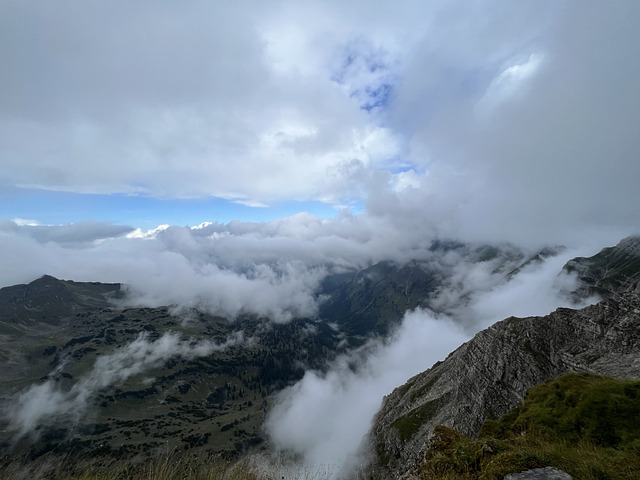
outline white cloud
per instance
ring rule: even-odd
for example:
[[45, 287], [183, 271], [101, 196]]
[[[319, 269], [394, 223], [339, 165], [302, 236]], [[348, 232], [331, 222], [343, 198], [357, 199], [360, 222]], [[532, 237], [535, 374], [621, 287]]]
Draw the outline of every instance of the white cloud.
[[301, 456], [306, 467], [314, 471], [324, 465], [334, 465], [334, 475], [358, 467], [358, 462], [367, 462], [367, 452], [360, 451], [362, 438], [368, 432], [371, 419], [379, 407], [382, 397], [414, 375], [429, 368], [435, 361], [440, 360], [481, 329], [512, 315], [521, 316], [545, 315], [560, 306], [577, 307], [593, 302], [595, 298], [585, 299], [581, 305], [575, 305], [565, 293], [576, 288], [576, 278], [560, 272], [565, 262], [580, 252], [565, 251], [560, 255], [530, 264], [509, 278], [504, 275], [510, 272], [495, 273], [496, 262], [469, 263], [452, 251], [439, 261], [454, 267], [456, 271], [443, 288], [439, 298], [433, 300], [433, 307], [449, 311], [447, 316], [420, 310], [406, 313], [402, 325], [392, 337], [383, 343], [373, 341], [361, 349], [339, 358], [330, 365], [327, 373], [308, 371], [298, 383], [280, 393], [266, 423], [267, 430], [275, 447]]
[[418, 310], [406, 314], [402, 326], [388, 342], [370, 344], [361, 350], [339, 358], [332, 365], [326, 374], [308, 371], [302, 380], [278, 394], [276, 405], [270, 413], [266, 425], [272, 441], [276, 447], [302, 455], [305, 463], [312, 472], [325, 465], [336, 466], [334, 473], [338, 474], [358, 466], [358, 462], [365, 460], [358, 457], [358, 448], [369, 428], [371, 419], [379, 407], [383, 396], [410, 377], [426, 369], [436, 361], [444, 358], [448, 353], [468, 338], [453, 322], [445, 318], [437, 319], [427, 312]]
[[[30, 282], [46, 273], [64, 279], [124, 283], [131, 295], [129, 301], [135, 304], [159, 305], [176, 304], [187, 307], [196, 307], [232, 317], [242, 313], [252, 313], [269, 316], [276, 320], [285, 321], [295, 316], [312, 316], [317, 312], [319, 286], [327, 273], [362, 268], [385, 259], [401, 263], [416, 260], [434, 263], [434, 267], [452, 270], [451, 284], [441, 293], [442, 305], [456, 304], [464, 295], [493, 288], [503, 276], [492, 274], [492, 263], [473, 264], [473, 258], [452, 252], [443, 258], [429, 249], [438, 232], [431, 232], [429, 224], [421, 223], [418, 216], [374, 216], [367, 214], [355, 216], [345, 213], [333, 219], [321, 219], [306, 213], [266, 223], [232, 222], [228, 224], [204, 223], [194, 228], [162, 226], [145, 232], [127, 227], [96, 223], [62, 226], [20, 226], [12, 222], [0, 223], [0, 248], [12, 255], [5, 255], [0, 262], [0, 286]], [[517, 255], [522, 251], [509, 246]], [[509, 260], [515, 269], [517, 260]]]
[[482, 115], [490, 114], [493, 110], [499, 107], [502, 102], [513, 101], [515, 97], [525, 89], [527, 83], [540, 67], [543, 60], [542, 56], [533, 52], [524, 62], [511, 65], [503, 70], [491, 83], [488, 87], [484, 95], [477, 104], [477, 111]]
[[121, 192], [180, 198], [217, 196], [248, 205], [268, 205], [278, 200], [318, 200], [342, 206], [365, 200], [377, 214], [413, 216], [444, 235], [479, 240], [509, 240], [516, 243], [574, 243], [589, 235], [602, 235], [601, 241], [614, 241], [626, 235], [639, 223], [634, 180], [638, 175], [637, 98], [634, 81], [640, 69], [636, 1], [624, 0], [608, 5], [570, 0], [532, 2], [466, 1], [405, 2], [402, 8], [384, 2], [296, 2], [212, 4], [198, 1], [179, 7], [144, 1], [133, 7], [117, 2], [94, 2], [81, 6], [4, 2], [0, 17], [10, 48], [0, 48], [4, 73], [0, 93], [0, 183], [81, 192]]
[[483, 328], [509, 316], [525, 317], [548, 314], [559, 306], [578, 308], [598, 301], [596, 297], [584, 299], [580, 304], [573, 304], [571, 299], [564, 295], [578, 288], [576, 277], [563, 272], [562, 268], [569, 259], [579, 256], [584, 252], [574, 251], [565, 252], [557, 256], [549, 258], [540, 264], [530, 264], [507, 282], [502, 283], [485, 292], [480, 289], [473, 290], [469, 302], [458, 315], [468, 315], [473, 318], [477, 328]]
[[[349, 93], [331, 79], [330, 55], [345, 38], [324, 45], [341, 16], [332, 5], [309, 4], [315, 11], [312, 23], [305, 22], [310, 13], [289, 2], [278, 2], [267, 8], [257, 4], [210, 5], [199, 1], [179, 8], [142, 1], [134, 8], [114, 3], [73, 6], [3, 4], [2, 16], [10, 43], [21, 48], [0, 50], [5, 72], [2, 93], [3, 114], [0, 129], [4, 147], [1, 180], [14, 185], [89, 193], [145, 193], [161, 196], [189, 197], [214, 195], [254, 206], [284, 199], [336, 199], [350, 194], [346, 184], [360, 181], [354, 177], [343, 178], [343, 168], [355, 159], [369, 165], [372, 158], [384, 160], [398, 152], [390, 151], [394, 134], [383, 128], [349, 98]], [[345, 30], [346, 41], [362, 32], [362, 26]], [[384, 143], [367, 141], [379, 135], [386, 137]]]
[[[611, 243], [637, 230], [638, 210], [630, 207], [637, 202], [637, 190], [630, 179], [640, 176], [638, 156], [640, 146], [636, 116], [640, 103], [634, 81], [640, 71], [638, 31], [633, 21], [639, 14], [637, 2], [624, 1], [609, 5], [569, 1], [557, 4], [558, 12], [542, 21], [506, 22], [503, 26], [493, 25], [508, 8], [487, 19], [489, 24], [472, 22], [471, 28], [481, 26], [479, 40], [464, 48], [454, 42], [452, 55], [442, 58], [442, 50], [435, 50], [430, 57], [417, 57], [411, 66], [414, 78], [436, 78], [427, 84], [402, 83], [398, 88], [397, 120], [413, 127], [411, 159], [425, 168], [427, 173], [421, 189], [402, 201], [423, 204], [431, 220], [450, 236], [481, 240], [501, 239], [520, 244], [536, 241], [577, 244], [588, 238]], [[483, 98], [492, 100], [491, 114], [477, 115], [476, 107]], [[504, 83], [515, 91], [505, 98]], [[432, 108], [419, 108], [421, 99]], [[495, 26], [493, 33], [483, 27]], [[517, 26], [522, 32], [509, 31]], [[460, 15], [460, 23], [469, 18]], [[517, 6], [521, 14], [527, 9]]]

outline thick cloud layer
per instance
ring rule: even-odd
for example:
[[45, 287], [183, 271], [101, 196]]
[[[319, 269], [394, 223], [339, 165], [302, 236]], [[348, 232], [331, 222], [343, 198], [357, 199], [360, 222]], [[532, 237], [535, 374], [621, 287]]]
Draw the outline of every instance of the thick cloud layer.
[[[13, 254], [3, 256], [0, 282], [3, 286], [30, 281], [44, 274], [79, 281], [123, 282], [129, 286], [132, 300], [144, 304], [197, 306], [233, 316], [244, 311], [285, 319], [314, 314], [316, 306], [314, 293], [325, 274], [331, 269], [363, 266], [388, 257], [408, 260], [423, 242], [416, 245], [413, 238], [403, 238], [402, 233], [385, 227], [379, 222], [349, 216], [328, 222], [306, 214], [265, 224], [209, 224], [197, 228], [163, 227], [150, 232], [137, 231], [126, 236], [118, 235], [128, 229], [95, 224], [94, 233], [87, 233], [88, 225], [54, 226], [20, 226], [12, 222], [0, 225], [0, 249]], [[115, 237], [101, 238], [107, 230], [115, 232]]]
[[221, 344], [202, 340], [195, 342], [182, 339], [179, 334], [167, 333], [152, 342], [143, 334], [134, 341], [110, 354], [99, 357], [90, 371], [67, 391], [62, 390], [53, 378], [41, 384], [35, 385], [18, 395], [4, 413], [10, 429], [16, 432], [17, 437], [35, 433], [38, 427], [64, 421], [76, 421], [83, 416], [95, 395], [104, 388], [120, 383], [131, 377], [145, 372], [150, 369], [160, 367], [172, 357], [181, 357], [185, 359], [191, 359], [212, 354], [243, 342], [243, 334], [237, 334]]
[[[503, 280], [504, 272], [496, 274], [492, 263], [475, 264], [469, 259], [452, 251], [444, 257], [428, 249], [435, 238], [427, 229], [401, 228], [407, 219], [387, 219], [364, 215], [345, 215], [328, 220], [304, 214], [263, 224], [233, 222], [227, 225], [206, 224], [196, 227], [163, 227], [147, 232], [116, 226], [90, 223], [64, 226], [21, 225], [11, 222], [0, 223], [0, 250], [12, 253], [1, 258], [0, 286], [30, 282], [46, 273], [64, 279], [123, 283], [127, 286], [130, 305], [177, 305], [183, 307], [196, 307], [231, 317], [244, 313], [253, 313], [284, 322], [296, 316], [312, 316], [317, 312], [319, 287], [328, 273], [361, 268], [382, 260], [390, 260], [400, 263], [415, 260], [434, 263], [435, 268], [446, 268], [452, 271], [451, 279], [440, 294], [439, 310], [447, 312], [450, 305], [459, 307], [461, 297], [485, 291]], [[592, 247], [579, 253], [598, 251]], [[562, 265], [555, 262], [556, 274]], [[510, 247], [515, 254], [522, 251]]]
[[[198, 1], [178, 6], [145, 1], [132, 6], [125, 2], [70, 3], [54, 6], [44, 1], [29, 5], [11, 2], [2, 5], [0, 28], [9, 35], [0, 57], [5, 66], [0, 101], [4, 113], [0, 131], [4, 153], [2, 179], [8, 183], [69, 191], [143, 193], [184, 197], [213, 195], [254, 204], [284, 198], [338, 198], [346, 196], [362, 170], [392, 163], [398, 149], [393, 134], [373, 121], [350, 94], [357, 85], [333, 80], [335, 57], [346, 56], [349, 43], [357, 38], [363, 26], [343, 27], [342, 36], [331, 41], [331, 28], [340, 12], [317, 4], [305, 12], [289, 1], [265, 5], [255, 1], [217, 5]], [[295, 57], [298, 47], [305, 59]]]
[[0, 184], [79, 192], [146, 194], [165, 197], [217, 196], [252, 205], [291, 199], [314, 199], [341, 206], [366, 201], [369, 214], [407, 218], [449, 237], [526, 242], [572, 243], [585, 236], [600, 236], [600, 242], [621, 238], [635, 231], [640, 220], [635, 179], [640, 177], [638, 112], [640, 103], [635, 82], [640, 72], [639, 3], [633, 0], [610, 2], [533, 0], [516, 2], [487, 1], [379, 2], [269, 2], [237, 2], [220, 5], [197, 1], [179, 6], [148, 1], [128, 2], [3, 2], [0, 6], [0, 29], [5, 33], [0, 48]]
[[[260, 253], [260, 236], [251, 235], [219, 240], [214, 236], [200, 236], [198, 231], [185, 228], [162, 229], [139, 237], [121, 236], [89, 242], [57, 242], [50, 240], [58, 227], [19, 227], [12, 223], [0, 229], [0, 249], [13, 254], [3, 257], [0, 281], [3, 286], [28, 282], [45, 274], [77, 281], [96, 281], [124, 283], [129, 291], [127, 302], [132, 305], [166, 305], [175, 304], [181, 307], [198, 307], [216, 313], [234, 317], [241, 313], [254, 313], [267, 316], [276, 321], [287, 320], [295, 316], [313, 315], [317, 307], [315, 292], [326, 271], [321, 261], [304, 258], [304, 252], [310, 250], [313, 246], [301, 244], [302, 251], [287, 255], [285, 251], [291, 239], [275, 237], [270, 240], [283, 244]], [[256, 253], [252, 254], [249, 248], [256, 248]]]

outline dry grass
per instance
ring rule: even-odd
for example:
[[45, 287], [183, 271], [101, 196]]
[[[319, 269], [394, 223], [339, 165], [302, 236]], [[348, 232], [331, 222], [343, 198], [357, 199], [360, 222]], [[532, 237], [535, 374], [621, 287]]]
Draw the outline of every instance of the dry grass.
[[201, 457], [194, 455], [174, 454], [162, 455], [158, 458], [140, 462], [136, 462], [121, 460], [89, 459], [79, 459], [69, 456], [62, 458], [41, 458], [32, 462], [16, 459], [5, 459], [0, 469], [0, 480], [258, 480], [259, 477], [242, 464], [232, 464], [217, 456]]
[[71, 456], [64, 457], [43, 457], [31, 462], [14, 458], [4, 458], [0, 464], [0, 480], [283, 480], [338, 480], [342, 478], [337, 475], [337, 467], [330, 465], [321, 466], [313, 469], [283, 459], [266, 456], [258, 456], [249, 458], [237, 463], [231, 463], [216, 455], [204, 456], [196, 454], [178, 452], [163, 455], [143, 461], [107, 459], [84, 459]]

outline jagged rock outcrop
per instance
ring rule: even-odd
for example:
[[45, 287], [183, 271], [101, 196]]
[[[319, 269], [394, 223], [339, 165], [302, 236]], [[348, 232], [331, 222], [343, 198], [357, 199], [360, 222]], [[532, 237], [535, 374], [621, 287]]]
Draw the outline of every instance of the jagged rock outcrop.
[[614, 247], [606, 248], [590, 258], [575, 258], [566, 264], [565, 271], [577, 274], [581, 285], [575, 294], [582, 297], [598, 294], [607, 300], [580, 310], [562, 308], [544, 317], [508, 318], [481, 332], [432, 368], [414, 377], [387, 397], [373, 424], [369, 440], [376, 457], [378, 471], [385, 473], [391, 478], [399, 478], [421, 459], [435, 426], [441, 424], [455, 429], [469, 436], [476, 436], [486, 419], [499, 417], [521, 402], [529, 388], [550, 378], [572, 371], [583, 371], [623, 378], [640, 378], [640, 237], [628, 237]]
[[572, 480], [572, 477], [567, 473], [552, 467], [548, 467], [544, 468], [541, 468], [529, 470], [524, 472], [507, 475], [503, 480]]
[[616, 246], [605, 248], [595, 255], [587, 258], [583, 257], [574, 258], [565, 265], [564, 270], [569, 273], [577, 274], [580, 281], [580, 286], [574, 293], [579, 297], [587, 297], [595, 294], [603, 298], [617, 297], [620, 293], [630, 291], [640, 291], [640, 236], [630, 236], [619, 242]]
[[414, 377], [386, 397], [382, 408], [374, 420], [369, 440], [377, 459], [376, 469], [386, 478], [400, 478], [420, 461], [435, 426], [441, 424], [455, 429], [471, 437], [477, 435], [485, 419], [499, 417], [521, 402], [530, 387], [567, 372], [582, 371], [622, 378], [640, 378], [640, 295], [630, 282], [621, 281], [614, 286], [615, 295], [595, 305], [578, 310], [561, 308], [544, 317], [509, 318], [495, 324], [477, 335], [430, 369]]

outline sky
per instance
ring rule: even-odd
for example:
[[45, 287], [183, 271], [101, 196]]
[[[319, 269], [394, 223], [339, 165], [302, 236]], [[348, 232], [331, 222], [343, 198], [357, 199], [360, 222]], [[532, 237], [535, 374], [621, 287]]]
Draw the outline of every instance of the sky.
[[[471, 244], [515, 245], [530, 253], [545, 245], [567, 245], [564, 256], [502, 284], [485, 267], [477, 268], [454, 254], [444, 259], [458, 269], [460, 291], [474, 300], [454, 318], [438, 319], [428, 312], [408, 312], [401, 330], [387, 344], [373, 345], [362, 356], [356, 378], [337, 360], [325, 377], [312, 372], [282, 395], [270, 432], [280, 445], [305, 445], [303, 456], [324, 460], [333, 458], [330, 451], [347, 435], [321, 413], [305, 441], [280, 435], [279, 425], [296, 424], [295, 406], [313, 405], [313, 392], [325, 393], [334, 410], [365, 401], [343, 386], [371, 379], [361, 391], [383, 394], [472, 334], [459, 325], [485, 326], [508, 315], [544, 314], [559, 305], [556, 274], [570, 255], [588, 255], [640, 231], [640, 88], [640, 1], [558, 0], [307, 1], [154, 1], [3, 0], [0, 9], [0, 286], [29, 282], [45, 274], [78, 281], [123, 282], [135, 304], [196, 307], [231, 316], [251, 312], [279, 321], [318, 313], [318, 286], [328, 273], [366, 267], [381, 260], [431, 262], [429, 246], [434, 239], [454, 239]], [[404, 354], [420, 351], [419, 363], [403, 362]], [[373, 405], [354, 431], [364, 431]], [[323, 435], [325, 425], [333, 425], [339, 437]], [[61, 406], [76, 402], [58, 391]]]
[[613, 239], [637, 230], [638, 133], [640, 44], [635, 26], [640, 7], [635, 1], [502, 1], [304, 2], [207, 2], [103, 1], [23, 2], [8, 0], [0, 4], [0, 193], [2, 218], [49, 225], [97, 221], [150, 229], [162, 224], [195, 226], [205, 221], [226, 223], [232, 220], [264, 222], [303, 212], [330, 219], [344, 210], [375, 216], [415, 215], [442, 235], [487, 240], [570, 242], [607, 231]]

